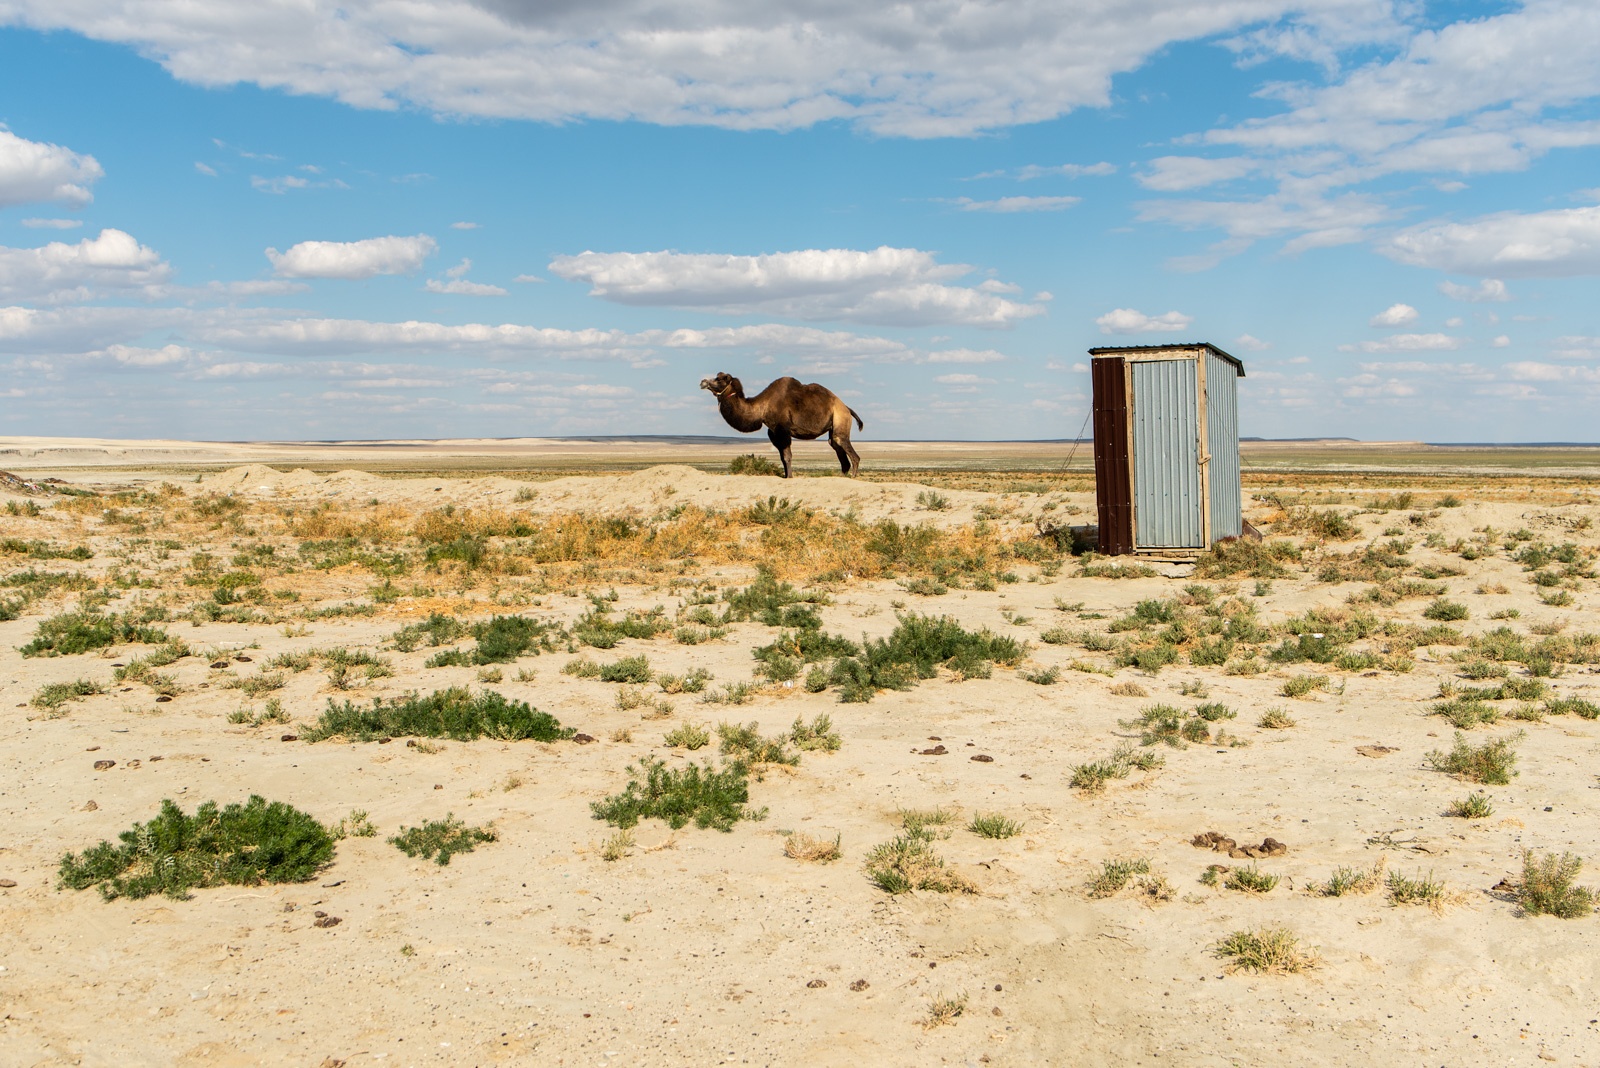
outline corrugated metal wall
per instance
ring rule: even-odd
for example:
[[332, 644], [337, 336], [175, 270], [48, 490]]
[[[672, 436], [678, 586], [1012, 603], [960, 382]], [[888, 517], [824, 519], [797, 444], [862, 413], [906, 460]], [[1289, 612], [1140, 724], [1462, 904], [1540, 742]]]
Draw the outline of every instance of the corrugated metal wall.
[[1209, 489], [1213, 540], [1239, 536], [1242, 531], [1242, 498], [1240, 468], [1237, 387], [1237, 371], [1232, 363], [1206, 352], [1207, 440], [1210, 456]]
[[1191, 359], [1131, 361], [1133, 394], [1132, 398], [1134, 489], [1136, 542], [1139, 548], [1204, 548], [1198, 456], [1199, 428], [1197, 362]]
[[1109, 556], [1133, 552], [1133, 511], [1130, 490], [1128, 446], [1128, 413], [1123, 360], [1118, 358], [1096, 358], [1092, 361], [1094, 458], [1097, 493], [1098, 551]]

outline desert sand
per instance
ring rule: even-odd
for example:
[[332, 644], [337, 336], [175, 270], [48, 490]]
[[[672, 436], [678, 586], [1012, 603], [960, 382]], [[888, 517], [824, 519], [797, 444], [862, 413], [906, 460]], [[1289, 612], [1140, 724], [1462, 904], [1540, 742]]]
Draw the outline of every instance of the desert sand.
[[[1551, 699], [1600, 700], [1594, 659], [1554, 663], [1536, 700], [1490, 702], [1500, 721], [1462, 733], [1472, 744], [1524, 730], [1511, 784], [1476, 786], [1434, 768], [1427, 755], [1454, 744], [1440, 689], [1494, 684], [1462, 678], [1473, 637], [1506, 625], [1530, 642], [1600, 630], [1593, 566], [1600, 506], [1592, 483], [1554, 479], [1359, 482], [1321, 479], [1306, 506], [1347, 518], [1349, 537], [1316, 532], [1270, 497], [1288, 486], [1247, 485], [1247, 517], [1302, 553], [1279, 577], [1203, 576], [1192, 563], [1158, 563], [1143, 577], [1090, 577], [1070, 554], [996, 560], [999, 583], [956, 574], [938, 594], [915, 567], [792, 565], [783, 578], [825, 593], [823, 629], [853, 639], [888, 636], [902, 613], [941, 615], [1029, 643], [1024, 661], [975, 679], [950, 671], [860, 704], [755, 677], [752, 651], [780, 634], [759, 622], [731, 622], [717, 639], [684, 645], [671, 631], [600, 650], [576, 644], [493, 667], [423, 666], [437, 648], [396, 649], [395, 632], [439, 612], [470, 622], [509, 612], [570, 627], [600, 595], [615, 613], [659, 606], [670, 621], [753, 580], [766, 525], [739, 520], [720, 543], [666, 557], [523, 565], [516, 533], [486, 536], [495, 566], [427, 559], [412, 531], [429, 516], [618, 517], [669, 527], [685, 507], [734, 516], [775, 496], [842, 523], [928, 525], [942, 536], [1044, 544], [1039, 530], [1091, 520], [1094, 496], [1075, 484], [967, 489], [908, 482], [738, 477], [674, 465], [532, 482], [486, 474], [402, 478], [246, 463], [179, 478], [145, 453], [119, 467], [10, 456], [5, 463], [98, 495], [0, 493], [3, 594], [28, 588], [27, 571], [89, 576], [27, 600], [0, 630], [0, 813], [0, 1062], [9, 1065], [1225, 1065], [1600, 1065], [1600, 919], [1527, 916], [1514, 897], [1526, 849], [1600, 859], [1600, 720], [1536, 711]], [[60, 859], [154, 817], [162, 800], [240, 802], [253, 793], [297, 806], [328, 825], [364, 809], [378, 834], [346, 838], [311, 882], [196, 888], [187, 898], [114, 899], [57, 886]], [[663, 744], [681, 724], [756, 723], [769, 735], [825, 712], [843, 744], [751, 778], [750, 805], [768, 811], [725, 832], [644, 820], [620, 860], [600, 856], [614, 831], [589, 806], [624, 787], [629, 765], [653, 754], [675, 767], [722, 757]], [[552, 714], [594, 742], [299, 739], [329, 704], [450, 687], [493, 690]], [[1233, 597], [1278, 631], [1261, 642], [1262, 671], [1240, 675], [1221, 665], [1116, 666], [1112, 625], [1146, 601], [1195, 617]], [[23, 656], [40, 623], [87, 600], [106, 614], [157, 604], [192, 653], [166, 668], [170, 698], [113, 672], [150, 648], [126, 643], [71, 656]], [[974, 893], [885, 892], [863, 872], [867, 852], [900, 833], [904, 809], [960, 813], [932, 843]], [[618, 685], [562, 672], [578, 656], [604, 663], [643, 653], [656, 673], [711, 672], [710, 694], [750, 682], [747, 704], [645, 690], [671, 710], [624, 708]], [[1311, 608], [1393, 625], [1348, 643], [1362, 667], [1265, 660]], [[1287, 926], [1317, 961], [1295, 975], [1234, 970], [1214, 947], [1232, 931]], [[386, 839], [447, 812], [499, 836], [443, 866], [404, 855]], [[1333, 897], [1315, 891], [1336, 870], [1380, 863], [1446, 884], [1435, 906], [1395, 903], [1383, 888]], [[1224, 742], [1140, 745], [1142, 709], [1226, 704]], [[1370, 600], [1374, 580], [1326, 575], [1373, 547], [1404, 557], [1394, 578], [1445, 590]], [[275, 658], [336, 648], [368, 651], [393, 669], [372, 679], [270, 667]], [[1122, 741], [1165, 760], [1091, 792], [1072, 786], [1076, 766], [1105, 759]], [[1413, 645], [1394, 637], [1439, 599], [1466, 606], [1458, 642]], [[1512, 556], [1522, 546], [1571, 543], [1577, 563], [1544, 587]], [[1157, 883], [1096, 897], [1089, 889], [1107, 859], [1144, 859]], [[1265, 894], [1202, 882], [1210, 865], [1257, 868], [1279, 878]], [[1207, 831], [1288, 848], [1254, 861], [1192, 846]], [[789, 832], [839, 840], [843, 856], [827, 864], [785, 856]], [[83, 678], [107, 690], [49, 708], [33, 703], [43, 686]], [[347, 535], [367, 556], [323, 568], [302, 547]], [[1023, 824], [1014, 837], [986, 839], [966, 828], [976, 813], [999, 813]], [[1450, 818], [1448, 804], [1478, 790], [1493, 798], [1491, 817]], [[218, 607], [216, 572], [250, 571], [231, 612]], [[282, 687], [251, 694], [238, 685], [277, 669]], [[88, 546], [89, 560], [42, 556], [39, 546]], [[1288, 698], [1284, 686], [1319, 673], [1327, 686]], [[273, 698], [288, 722], [250, 725]], [[1294, 727], [1258, 727], [1268, 709], [1285, 710]], [[961, 1009], [942, 1023], [931, 1010], [943, 998]]]

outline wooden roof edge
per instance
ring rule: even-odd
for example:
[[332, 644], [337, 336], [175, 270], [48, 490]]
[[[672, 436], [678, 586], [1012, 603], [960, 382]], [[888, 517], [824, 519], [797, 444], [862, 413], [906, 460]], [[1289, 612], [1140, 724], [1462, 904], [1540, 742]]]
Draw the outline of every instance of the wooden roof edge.
[[1098, 347], [1087, 350], [1092, 357], [1113, 356], [1121, 357], [1140, 352], [1160, 352], [1204, 349], [1229, 362], [1236, 368], [1241, 378], [1246, 377], [1244, 365], [1238, 358], [1208, 342], [1172, 343], [1152, 345]]

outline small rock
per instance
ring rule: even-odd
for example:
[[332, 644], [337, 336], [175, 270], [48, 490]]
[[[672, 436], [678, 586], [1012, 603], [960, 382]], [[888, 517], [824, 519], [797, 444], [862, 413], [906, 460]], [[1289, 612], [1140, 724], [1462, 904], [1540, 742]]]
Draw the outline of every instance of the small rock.
[[920, 750], [920, 755], [945, 755], [949, 751], [941, 744], [930, 748]]
[[996, 983], [993, 988], [995, 992], [1002, 992], [1003, 988], [1002, 984]]
[[994, 758], [987, 754], [983, 754], [975, 754], [970, 757], [970, 760], [976, 762], [988, 763], [993, 762]]
[[148, 758], [149, 762], [156, 762], [164, 760], [164, 756], [158, 755], [153, 755]]
[[124, 769], [138, 769], [141, 765], [141, 761], [136, 759], [128, 761]]
[[228, 666], [228, 662], [224, 660], [221, 660], [210, 663], [209, 667], [212, 669], [223, 669]]
[[343, 922], [341, 917], [325, 915], [315, 920], [313, 925], [318, 928], [332, 928]]
[[325, 917], [329, 914], [325, 911], [321, 910], [317, 910], [313, 913], [315, 917], [320, 919]]
[[0, 878], [0, 888], [13, 888], [18, 885], [16, 881], [8, 878]]
[[116, 765], [115, 760], [103, 759], [95, 761], [93, 766], [95, 770], [100, 771], [108, 770]]
[[169, 703], [174, 699], [169, 695], [160, 695], [155, 698], [156, 703]]
[[93, 799], [87, 801], [80, 811], [89, 812], [97, 811], [99, 806]]
[[85, 752], [91, 752], [98, 751], [101, 747], [97, 745], [86, 747]]
[[573, 736], [572, 741], [577, 744], [587, 744], [592, 743], [597, 739], [585, 733], [578, 733]]
[[435, 784], [432, 788], [436, 791], [443, 790], [442, 784]]
[[927, 740], [935, 742], [939, 742], [943, 739], [939, 736], [928, 736]]
[[806, 985], [808, 989], [818, 989], [827, 987], [827, 982], [822, 979], [818, 978], [809, 981]]
[[1384, 756], [1390, 753], [1398, 751], [1398, 747], [1393, 747], [1381, 745], [1364, 745], [1355, 747], [1356, 751], [1363, 756], [1375, 758]]
[[859, 992], [868, 989], [870, 985], [868, 981], [864, 979], [858, 979], [849, 984], [849, 989], [854, 992]]
[[280, 742], [293, 742], [298, 740], [298, 735], [291, 733], [285, 733], [280, 738]]
[[253, 662], [251, 657], [244, 655], [237, 655], [233, 658], [238, 662], [247, 663]]

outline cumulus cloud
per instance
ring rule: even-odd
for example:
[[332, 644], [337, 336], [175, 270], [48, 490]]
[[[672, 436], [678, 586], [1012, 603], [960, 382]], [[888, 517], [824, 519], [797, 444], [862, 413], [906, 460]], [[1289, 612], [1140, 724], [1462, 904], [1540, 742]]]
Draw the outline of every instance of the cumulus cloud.
[[852, 5], [783, 0], [754, 5], [695, 0], [672, 4], [626, 0], [587, 5], [526, 0], [435, 0], [427, 4], [262, 4], [248, 0], [124, 0], [110, 7], [99, 0], [7, 0], [0, 19], [43, 30], [64, 29], [134, 47], [185, 81], [210, 86], [250, 83], [277, 90], [331, 97], [364, 108], [420, 107], [447, 114], [557, 122], [582, 118], [788, 130], [841, 119], [878, 134], [920, 137], [950, 136], [1051, 119], [1078, 107], [1107, 105], [1113, 76], [1136, 69], [1170, 43], [1271, 25], [1296, 26], [1322, 12], [1367, 6], [1359, 0], [1240, 0], [1225, 4], [1153, 0], [1135, 6], [1099, 0], [1063, 19], [1058, 3]]
[[1095, 321], [1102, 334], [1133, 334], [1155, 332], [1175, 332], [1187, 329], [1193, 321], [1192, 317], [1176, 311], [1170, 311], [1158, 316], [1150, 316], [1131, 308], [1117, 308], [1099, 317]]
[[1248, 157], [1207, 158], [1182, 156], [1165, 156], [1150, 160], [1147, 170], [1134, 176], [1139, 183], [1147, 188], [1162, 191], [1182, 191], [1214, 184], [1249, 175], [1261, 166], [1259, 162]]
[[1465, 344], [1466, 339], [1440, 333], [1401, 333], [1382, 339], [1338, 346], [1340, 351], [1353, 352], [1379, 353], [1456, 350]]
[[1438, 289], [1444, 295], [1455, 300], [1474, 303], [1510, 301], [1512, 298], [1504, 282], [1498, 279], [1484, 279], [1476, 286], [1466, 286], [1446, 280], [1440, 283]]
[[1244, 334], [1234, 339], [1233, 345], [1241, 350], [1254, 352], [1267, 350], [1271, 348], [1271, 344], [1248, 334]]
[[99, 291], [136, 289], [164, 282], [170, 275], [170, 268], [153, 250], [138, 243], [131, 235], [116, 229], [103, 229], [98, 236], [72, 244], [53, 242], [38, 248], [13, 248], [0, 246], [0, 298], [55, 302], [87, 299]]
[[585, 253], [555, 258], [548, 267], [560, 278], [589, 283], [591, 295], [622, 304], [706, 309], [724, 314], [773, 313], [806, 320], [832, 320], [906, 326], [953, 324], [1003, 328], [1045, 312], [1041, 303], [1020, 303], [983, 289], [948, 284], [972, 271], [968, 265], [939, 264], [931, 253], [915, 249], [881, 247], [875, 250], [817, 249], [752, 256], [717, 254], [687, 254], [669, 251], [642, 253]]
[[1065, 210], [1080, 202], [1081, 198], [1073, 196], [1013, 196], [989, 200], [975, 200], [964, 197], [947, 201], [963, 211], [974, 212], [1015, 213]]
[[307, 241], [296, 244], [283, 253], [269, 247], [265, 252], [277, 276], [289, 278], [323, 278], [356, 280], [382, 275], [414, 274], [437, 249], [437, 243], [425, 233], [412, 236], [388, 236], [349, 242]]
[[22, 138], [0, 124], [0, 208], [35, 202], [60, 202], [72, 207], [80, 207], [92, 201], [91, 187], [104, 173], [100, 164], [91, 156], [78, 153], [56, 144], [36, 142]]
[[1558, 277], [1600, 274], [1600, 205], [1533, 213], [1503, 212], [1467, 222], [1426, 224], [1398, 233], [1379, 249], [1386, 255], [1401, 263], [1475, 276]]
[[1372, 317], [1369, 321], [1369, 326], [1389, 328], [1407, 325], [1417, 320], [1420, 315], [1415, 308], [1403, 303], [1395, 303], [1384, 311]]

